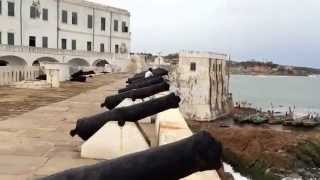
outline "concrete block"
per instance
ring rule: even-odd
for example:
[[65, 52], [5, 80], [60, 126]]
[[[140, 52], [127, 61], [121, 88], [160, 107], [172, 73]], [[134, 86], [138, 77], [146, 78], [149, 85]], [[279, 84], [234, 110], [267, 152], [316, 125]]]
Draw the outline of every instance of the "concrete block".
[[109, 122], [81, 146], [81, 157], [85, 158], [102, 159], [111, 159], [119, 157], [123, 155], [129, 154], [149, 149], [149, 145], [137, 127], [135, 123], [127, 123], [123, 128], [119, 127], [117, 122]]
[[[180, 109], [171, 109], [166, 111], [165, 111], [158, 114], [156, 122], [156, 127], [158, 143], [159, 146], [178, 141], [185, 138], [189, 137], [193, 134], [179, 110]], [[185, 178], [182, 179], [184, 180], [218, 180], [220, 179], [216, 172], [217, 171], [211, 171], [199, 172]]]
[[[138, 128], [136, 124], [134, 123], [127, 122], [124, 127], [119, 127], [118, 122], [108, 122], [96, 133], [88, 140], [81, 146], [81, 157], [85, 158], [102, 159], [111, 159], [119, 157], [124, 155], [133, 153], [145, 150], [150, 148], [145, 138]], [[117, 107], [122, 107], [129, 106], [134, 104], [130, 99], [126, 99]]]

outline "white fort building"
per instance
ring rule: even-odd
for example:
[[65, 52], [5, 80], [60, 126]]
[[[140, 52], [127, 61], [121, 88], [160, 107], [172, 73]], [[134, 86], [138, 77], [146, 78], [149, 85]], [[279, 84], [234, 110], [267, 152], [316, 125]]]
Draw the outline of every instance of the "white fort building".
[[109, 63], [122, 68], [128, 63], [129, 57], [131, 37], [130, 28], [130, 13], [126, 10], [116, 8], [80, 0], [0, 0], [0, 66], [30, 66], [38, 64], [40, 62], [51, 62], [64, 63], [75, 66], [103, 66]]

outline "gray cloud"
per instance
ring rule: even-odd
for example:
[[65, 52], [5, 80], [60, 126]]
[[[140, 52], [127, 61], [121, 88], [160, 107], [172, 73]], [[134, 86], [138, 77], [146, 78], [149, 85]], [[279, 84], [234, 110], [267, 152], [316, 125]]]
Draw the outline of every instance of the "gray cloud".
[[175, 52], [181, 50], [189, 50], [212, 51], [227, 53], [231, 54], [236, 59], [251, 59], [251, 58], [271, 60], [278, 63], [320, 67], [320, 62], [318, 59], [320, 48], [320, 24], [317, 22], [320, 17], [320, 1], [316, 0], [261, 0], [257, 1], [251, 0], [154, 0], [91, 0], [93, 1], [128, 9], [132, 15], [132, 50], [136, 52], [142, 51], [155, 53], [162, 52], [166, 53]]

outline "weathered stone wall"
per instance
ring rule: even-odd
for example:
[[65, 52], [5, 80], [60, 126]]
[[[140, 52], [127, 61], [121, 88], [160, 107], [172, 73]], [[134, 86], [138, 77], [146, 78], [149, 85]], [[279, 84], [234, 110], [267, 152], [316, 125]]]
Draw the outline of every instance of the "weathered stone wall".
[[[193, 119], [201, 121], [211, 121], [226, 113], [230, 110], [230, 103], [229, 99], [227, 70], [226, 63], [227, 55], [221, 54], [191, 52], [184, 52], [179, 54], [179, 62], [174, 73], [174, 78], [179, 92], [182, 99], [181, 108], [184, 115], [187, 119]], [[192, 68], [192, 63], [194, 67]]]

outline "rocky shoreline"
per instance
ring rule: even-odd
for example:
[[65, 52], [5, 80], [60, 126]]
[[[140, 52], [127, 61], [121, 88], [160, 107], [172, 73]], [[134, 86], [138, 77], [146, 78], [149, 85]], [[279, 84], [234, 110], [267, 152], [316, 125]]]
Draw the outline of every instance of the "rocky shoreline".
[[269, 125], [238, 125], [234, 123], [232, 114], [231, 116], [225, 117], [213, 122], [199, 122], [190, 120], [188, 121], [189, 125], [194, 131], [207, 130], [224, 145], [224, 160], [233, 166], [235, 170], [250, 178], [260, 180], [266, 179], [268, 180], [273, 179], [277, 180], [286, 177], [309, 179], [316, 179], [320, 178], [320, 130], [315, 128], [313, 129], [290, 128], [282, 129]]

